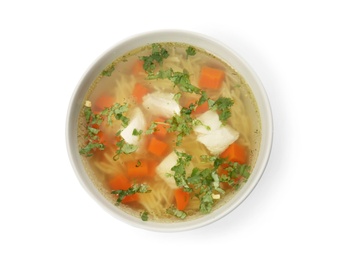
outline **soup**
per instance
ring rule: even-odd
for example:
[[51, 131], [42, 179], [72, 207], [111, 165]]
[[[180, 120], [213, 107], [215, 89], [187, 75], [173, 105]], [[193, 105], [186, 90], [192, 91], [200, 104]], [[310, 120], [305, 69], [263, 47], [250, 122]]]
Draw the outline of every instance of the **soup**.
[[211, 212], [230, 200], [249, 178], [258, 155], [261, 136], [261, 131], [259, 112], [251, 90], [240, 74], [228, 64], [202, 49], [180, 43], [155, 43], [134, 50], [115, 60], [104, 69], [89, 88], [84, 100], [84, 105], [79, 115], [78, 130], [79, 151], [86, 170], [93, 183], [108, 200], [128, 214], [134, 215], [144, 221], [170, 222], [190, 220]]

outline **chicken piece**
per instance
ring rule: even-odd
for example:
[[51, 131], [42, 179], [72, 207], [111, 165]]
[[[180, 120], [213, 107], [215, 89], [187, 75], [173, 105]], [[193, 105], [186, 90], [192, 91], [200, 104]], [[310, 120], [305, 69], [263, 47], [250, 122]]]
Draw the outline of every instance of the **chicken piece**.
[[197, 119], [203, 123], [194, 127], [194, 131], [199, 134], [208, 134], [212, 131], [219, 129], [222, 124], [217, 113], [211, 110], [208, 110], [208, 111], [202, 114], [195, 119]]
[[151, 112], [152, 115], [168, 118], [172, 117], [175, 114], [180, 114], [181, 107], [180, 106], [174, 99], [174, 94], [170, 93], [158, 92], [155, 92], [147, 94], [143, 97], [143, 107]]
[[156, 172], [172, 189], [176, 189], [177, 187], [176, 183], [173, 177], [174, 176], [169, 176], [169, 174], [173, 174], [173, 171], [170, 169], [177, 164], [178, 157], [176, 153], [173, 151], [163, 159], [163, 160], [156, 168]]
[[133, 131], [136, 129], [138, 131], [142, 130], [145, 131], [146, 129], [146, 121], [143, 113], [140, 108], [135, 108], [132, 114], [131, 118], [127, 127], [123, 129], [121, 133], [121, 137], [124, 139], [126, 143], [136, 145], [139, 143], [140, 137], [139, 135], [133, 135]]
[[231, 127], [227, 125], [223, 125], [219, 119], [218, 114], [210, 110], [200, 115], [197, 119], [200, 120], [202, 124], [194, 127], [194, 131], [196, 132], [198, 141], [205, 145], [212, 155], [218, 155], [224, 151], [227, 147], [238, 139], [239, 134], [236, 130]]

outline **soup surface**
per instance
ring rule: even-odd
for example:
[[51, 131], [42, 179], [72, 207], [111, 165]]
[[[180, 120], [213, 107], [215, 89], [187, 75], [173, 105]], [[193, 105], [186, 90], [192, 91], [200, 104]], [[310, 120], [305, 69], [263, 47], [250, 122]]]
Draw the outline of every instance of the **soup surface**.
[[132, 51], [114, 61], [106, 67], [89, 88], [79, 117], [78, 128], [79, 151], [88, 174], [96, 187], [112, 203], [126, 212], [145, 221], [169, 222], [190, 220], [209, 213], [227, 202], [249, 178], [258, 155], [261, 133], [260, 120], [257, 105], [249, 87], [241, 75], [228, 64], [199, 48], [180, 43], [155, 43]]

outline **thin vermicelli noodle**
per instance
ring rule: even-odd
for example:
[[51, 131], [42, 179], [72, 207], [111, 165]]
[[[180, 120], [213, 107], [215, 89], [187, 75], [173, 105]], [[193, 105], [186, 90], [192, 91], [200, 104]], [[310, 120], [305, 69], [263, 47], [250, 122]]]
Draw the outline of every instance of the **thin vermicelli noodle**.
[[[149, 169], [148, 175], [141, 178], [129, 177], [132, 185], [136, 183], [144, 183], [149, 187], [150, 192], [138, 194], [138, 200], [128, 203], [122, 203], [118, 206], [129, 213], [138, 217], [145, 210], [150, 216], [149, 220], [158, 221], [179, 221], [166, 213], [166, 209], [173, 207], [176, 203], [173, 186], [164, 177], [173, 179], [175, 172], [170, 169], [160, 175], [154, 173], [167, 154], [161, 156], [148, 153], [148, 145], [153, 135], [140, 134], [136, 153], [128, 154], [117, 154], [119, 149], [118, 143], [121, 133], [125, 128], [120, 120], [115, 120], [110, 126], [106, 120], [107, 126], [103, 128], [104, 122], [99, 129], [103, 134], [110, 137], [105, 146], [104, 150], [94, 152], [92, 156], [82, 157], [87, 172], [91, 179], [105, 197], [115, 205], [118, 196], [111, 194], [113, 188], [108, 184], [114, 178], [127, 172], [129, 163], [135, 162], [138, 169], [140, 162], [155, 162]], [[207, 89], [207, 92], [211, 99], [215, 100], [221, 97], [232, 99], [234, 103], [230, 110], [231, 115], [227, 122], [238, 134], [237, 142], [247, 148], [247, 160], [252, 168], [256, 159], [260, 137], [260, 129], [257, 108], [248, 86], [237, 72], [227, 64], [202, 50], [198, 49], [196, 55], [188, 56], [185, 51], [185, 47], [181, 44], [170, 43], [165, 45], [170, 55], [158, 65], [157, 69], [164, 70], [171, 69], [175, 72], [184, 72], [188, 74], [191, 84], [196, 86], [199, 80], [203, 66], [208, 66], [223, 70], [225, 76], [218, 90]], [[180, 92], [173, 82], [167, 78], [150, 80], [146, 79], [147, 75], [145, 71], [140, 71], [134, 74], [131, 69], [141, 57], [149, 54], [152, 49], [145, 47], [140, 50], [136, 50], [123, 58], [113, 62], [115, 69], [110, 76], [100, 75], [94, 82], [85, 98], [91, 102], [92, 106], [97, 104], [97, 100], [103, 96], [113, 97], [112, 103], [103, 105], [102, 109], [109, 107], [115, 103], [128, 104], [129, 109], [126, 114], [129, 119], [134, 116], [133, 108], [137, 107], [141, 110], [147, 124], [142, 132], [146, 131], [156, 117], [151, 109], [143, 106], [142, 101], [137, 101], [132, 94], [135, 90], [136, 85], [142, 82], [148, 93], [160, 92], [176, 94]], [[196, 134], [192, 133], [182, 137], [181, 150], [192, 156], [191, 166], [187, 171], [187, 177], [191, 176], [191, 168], [209, 168], [211, 164], [202, 160], [202, 156], [212, 156], [211, 151], [202, 143], [197, 140]], [[201, 201], [199, 197], [192, 194], [185, 210], [189, 219], [201, 216], [199, 209]], [[84, 137], [88, 132], [89, 127], [81, 112], [78, 127], [78, 139], [80, 148], [86, 146], [87, 142]], [[199, 98], [198, 94], [190, 93], [182, 93], [182, 97], [179, 101], [180, 105], [184, 107]], [[174, 148], [169, 148], [168, 153], [172, 153], [175, 147], [176, 133], [170, 133], [166, 143]], [[230, 190], [225, 186], [221, 186], [229, 193], [234, 194], [234, 191]]]

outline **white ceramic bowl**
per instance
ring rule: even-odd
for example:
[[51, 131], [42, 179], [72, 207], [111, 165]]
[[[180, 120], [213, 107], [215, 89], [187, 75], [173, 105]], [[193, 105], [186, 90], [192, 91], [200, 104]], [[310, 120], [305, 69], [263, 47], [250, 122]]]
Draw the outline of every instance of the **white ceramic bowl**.
[[[71, 163], [79, 180], [82, 185], [96, 201], [114, 217], [134, 226], [150, 230], [167, 232], [182, 231], [197, 228], [211, 223], [221, 218], [229, 213], [245, 200], [257, 184], [261, 177], [266, 167], [271, 150], [272, 140], [272, 130], [273, 132], [271, 110], [267, 96], [261, 82], [249, 65], [230, 48], [214, 39], [201, 34], [186, 31], [172, 30], [165, 30], [146, 33], [135, 36], [125, 40], [117, 44], [102, 55], [98, 59], [88, 70], [82, 78], [75, 90], [72, 96], [67, 114], [66, 131], [66, 135], [67, 149]], [[183, 42], [204, 49], [232, 65], [246, 80], [253, 92], [258, 106], [261, 118], [262, 139], [261, 141], [259, 155], [252, 173], [246, 184], [242, 188], [229, 202], [209, 214], [194, 220], [177, 223], [160, 223], [149, 221], [143, 221], [124, 212], [104, 198], [98, 191], [89, 178], [85, 171], [79, 154], [79, 150], [77, 144], [77, 121], [79, 113], [83, 104], [84, 97], [93, 81], [104, 68], [114, 60], [129, 51], [148, 44], [157, 42]]]

